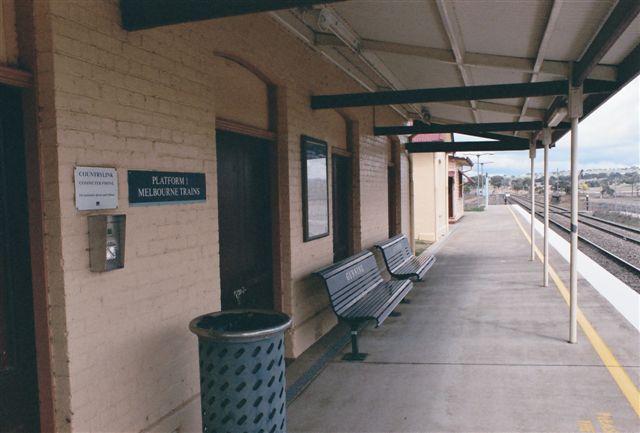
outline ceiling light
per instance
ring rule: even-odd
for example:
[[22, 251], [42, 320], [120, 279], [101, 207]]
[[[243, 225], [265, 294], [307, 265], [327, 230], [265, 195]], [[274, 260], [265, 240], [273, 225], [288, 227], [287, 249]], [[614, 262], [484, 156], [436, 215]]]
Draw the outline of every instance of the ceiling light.
[[332, 33], [342, 41], [347, 46], [357, 52], [360, 51], [361, 42], [359, 37], [355, 33], [348, 25], [348, 24], [329, 8], [322, 8], [319, 14], [317, 23], [319, 28], [323, 31]]

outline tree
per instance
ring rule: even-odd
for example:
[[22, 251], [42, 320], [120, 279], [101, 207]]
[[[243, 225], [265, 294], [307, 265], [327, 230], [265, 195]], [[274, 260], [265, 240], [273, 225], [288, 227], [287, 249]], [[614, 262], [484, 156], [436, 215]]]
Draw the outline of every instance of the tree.
[[525, 189], [524, 180], [520, 178], [515, 178], [514, 180], [513, 178], [511, 185], [513, 190], [516, 191], [520, 191], [524, 189]]
[[571, 187], [570, 177], [568, 176], [559, 176], [557, 179], [551, 178], [555, 180], [555, 182], [552, 182], [554, 192], [555, 191], [564, 191], [568, 193], [570, 193]]
[[640, 187], [640, 173], [638, 172], [629, 172], [624, 175], [623, 180], [624, 183], [631, 185], [631, 194], [633, 197], [634, 193], [634, 188], [636, 192], [636, 195], [640, 195], [639, 193]]
[[618, 172], [611, 172], [613, 173], [609, 173], [607, 177], [610, 185], [613, 184], [620, 183], [622, 180], [622, 174]]
[[604, 196], [604, 195], [615, 196], [615, 190], [609, 186], [609, 181], [606, 180], [601, 182], [602, 189], [601, 190], [601, 195]]
[[503, 186], [504, 182], [504, 177], [502, 176], [497, 175], [495, 176], [491, 176], [489, 181], [491, 186], [492, 186], [495, 188], [499, 188]]

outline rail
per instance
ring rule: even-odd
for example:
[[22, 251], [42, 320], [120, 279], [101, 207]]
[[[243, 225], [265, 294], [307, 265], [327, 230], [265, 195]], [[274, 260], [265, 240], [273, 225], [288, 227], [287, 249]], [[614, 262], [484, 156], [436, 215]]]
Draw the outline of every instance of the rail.
[[[583, 236], [578, 235], [579, 240], [595, 249], [603, 255], [619, 265], [625, 268], [640, 277], [640, 268], [632, 264], [606, 249]], [[530, 211], [531, 211], [530, 205], [524, 201], [510, 196], [511, 201], [521, 206]], [[567, 233], [571, 233], [570, 229], [558, 222], [552, 219], [548, 219], [550, 223]], [[535, 214], [542, 218], [543, 214], [539, 211], [535, 211]]]

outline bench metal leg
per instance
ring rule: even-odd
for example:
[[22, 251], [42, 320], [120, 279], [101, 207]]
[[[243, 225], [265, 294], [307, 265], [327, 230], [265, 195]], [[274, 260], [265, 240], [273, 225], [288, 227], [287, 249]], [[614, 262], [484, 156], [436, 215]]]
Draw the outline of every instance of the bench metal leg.
[[358, 324], [351, 324], [351, 340], [352, 352], [344, 355], [342, 359], [346, 361], [363, 361], [367, 356], [367, 354], [359, 352], [358, 347], [357, 337], [358, 333]]
[[411, 300], [406, 298], [403, 298], [400, 303], [403, 304], [411, 304]]

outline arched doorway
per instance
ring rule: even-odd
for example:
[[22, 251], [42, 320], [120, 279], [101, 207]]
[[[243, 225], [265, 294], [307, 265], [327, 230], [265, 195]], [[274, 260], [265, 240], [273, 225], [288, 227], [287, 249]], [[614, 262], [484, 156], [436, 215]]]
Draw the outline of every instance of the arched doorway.
[[275, 138], [273, 115], [270, 109], [272, 100], [272, 89], [265, 77], [233, 58], [219, 55], [216, 59], [217, 68], [216, 93], [216, 143], [221, 296], [221, 309], [250, 308], [273, 309], [275, 304], [274, 271], [274, 216], [276, 184], [274, 180]]

